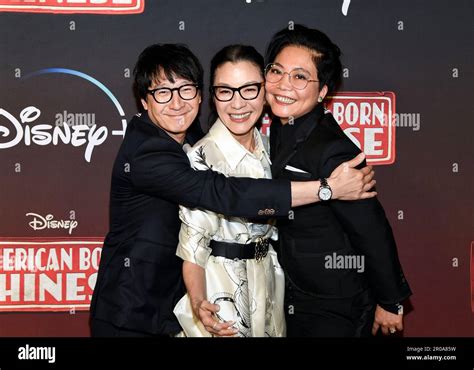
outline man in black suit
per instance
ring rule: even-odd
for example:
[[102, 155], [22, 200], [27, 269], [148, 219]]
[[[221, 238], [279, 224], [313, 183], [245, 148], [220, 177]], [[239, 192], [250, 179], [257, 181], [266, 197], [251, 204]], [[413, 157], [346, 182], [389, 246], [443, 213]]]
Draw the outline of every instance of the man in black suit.
[[[197, 59], [185, 46], [166, 44], [149, 46], [141, 54], [134, 71], [136, 87], [145, 111], [131, 120], [113, 166], [110, 201], [110, 230], [105, 240], [96, 284], [91, 304], [91, 327], [93, 336], [123, 336], [136, 337], [156, 335], [174, 335], [181, 329], [173, 313], [174, 306], [185, 292], [181, 274], [182, 260], [175, 255], [180, 227], [178, 204], [193, 208], [198, 206], [225, 214], [244, 217], [269, 216], [287, 216], [291, 207], [318, 201], [316, 194], [320, 181], [293, 183], [287, 180], [259, 180], [243, 178], [228, 178], [212, 171], [194, 171], [191, 167], [182, 145], [192, 144], [200, 138], [187, 133], [187, 129], [195, 121], [201, 100], [203, 70]], [[366, 193], [374, 184], [371, 167], [361, 171], [352, 169], [364, 159], [360, 156], [336, 170], [330, 180], [340, 200], [372, 197], [375, 193]]]
[[356, 337], [374, 335], [380, 327], [384, 334], [403, 330], [402, 301], [412, 294], [402, 271], [392, 231], [381, 205], [376, 198], [345, 202], [331, 200], [331, 185], [326, 183], [326, 178], [340, 164], [360, 153], [360, 149], [346, 136], [330, 112], [325, 112], [322, 101], [338, 84], [342, 71], [339, 48], [322, 32], [296, 24], [292, 30], [284, 29], [274, 36], [267, 49], [266, 98], [277, 118], [271, 125], [271, 153], [273, 178], [285, 178], [291, 181], [321, 179], [320, 202], [295, 209], [293, 220], [281, 220], [278, 224], [280, 245], [278, 256], [286, 275], [285, 304], [288, 336], [335, 337]]

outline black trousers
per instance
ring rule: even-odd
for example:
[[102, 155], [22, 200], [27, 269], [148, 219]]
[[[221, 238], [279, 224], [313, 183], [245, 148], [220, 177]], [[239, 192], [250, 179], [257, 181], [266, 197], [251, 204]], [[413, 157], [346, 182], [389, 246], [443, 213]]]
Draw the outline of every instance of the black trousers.
[[370, 337], [373, 324], [376, 305], [368, 289], [350, 298], [322, 298], [305, 293], [300, 290], [287, 279], [285, 294], [285, 312], [287, 327], [287, 337]]
[[144, 332], [131, 330], [118, 327], [108, 322], [101, 320], [95, 319], [91, 319], [91, 336], [94, 337], [156, 337], [169, 337], [162, 335], [152, 335], [154, 334]]

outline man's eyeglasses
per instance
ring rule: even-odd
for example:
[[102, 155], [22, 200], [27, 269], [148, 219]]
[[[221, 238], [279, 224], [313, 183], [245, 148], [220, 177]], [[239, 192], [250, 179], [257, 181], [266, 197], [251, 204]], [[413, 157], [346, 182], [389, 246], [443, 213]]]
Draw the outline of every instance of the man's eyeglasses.
[[261, 83], [257, 83], [247, 84], [242, 86], [238, 88], [234, 88], [225, 86], [213, 86], [211, 90], [214, 96], [218, 101], [225, 102], [231, 101], [233, 99], [235, 92], [238, 92], [242, 99], [247, 100], [252, 100], [256, 98], [259, 94], [261, 89], [264, 84], [262, 81]]
[[148, 90], [148, 93], [152, 95], [154, 99], [157, 103], [162, 104], [168, 103], [172, 99], [174, 91], [178, 91], [179, 97], [184, 100], [190, 100], [194, 99], [197, 95], [199, 88], [198, 84], [187, 84], [176, 88], [168, 88], [162, 87], [151, 90]]
[[268, 64], [265, 70], [265, 77], [267, 82], [273, 83], [277, 83], [282, 79], [285, 74], [288, 74], [290, 83], [294, 88], [300, 90], [305, 89], [309, 82], [320, 82], [317, 80], [311, 79], [311, 75], [307, 71], [300, 69], [295, 69], [289, 72], [284, 71], [280, 65], [276, 64]]

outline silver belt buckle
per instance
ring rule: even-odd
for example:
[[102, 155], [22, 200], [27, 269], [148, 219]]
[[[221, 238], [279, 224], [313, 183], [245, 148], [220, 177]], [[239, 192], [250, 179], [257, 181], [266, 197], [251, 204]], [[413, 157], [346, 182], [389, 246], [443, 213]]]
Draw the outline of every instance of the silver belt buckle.
[[262, 261], [267, 255], [269, 246], [269, 240], [270, 239], [266, 238], [259, 237], [255, 243], [255, 260], [258, 262]]

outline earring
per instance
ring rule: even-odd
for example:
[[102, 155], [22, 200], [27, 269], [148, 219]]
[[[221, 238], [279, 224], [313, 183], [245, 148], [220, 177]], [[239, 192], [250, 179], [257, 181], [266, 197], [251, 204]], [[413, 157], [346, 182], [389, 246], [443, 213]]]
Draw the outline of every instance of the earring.
[[324, 100], [323, 99], [320, 95], [318, 98], [318, 102], [320, 103]]

